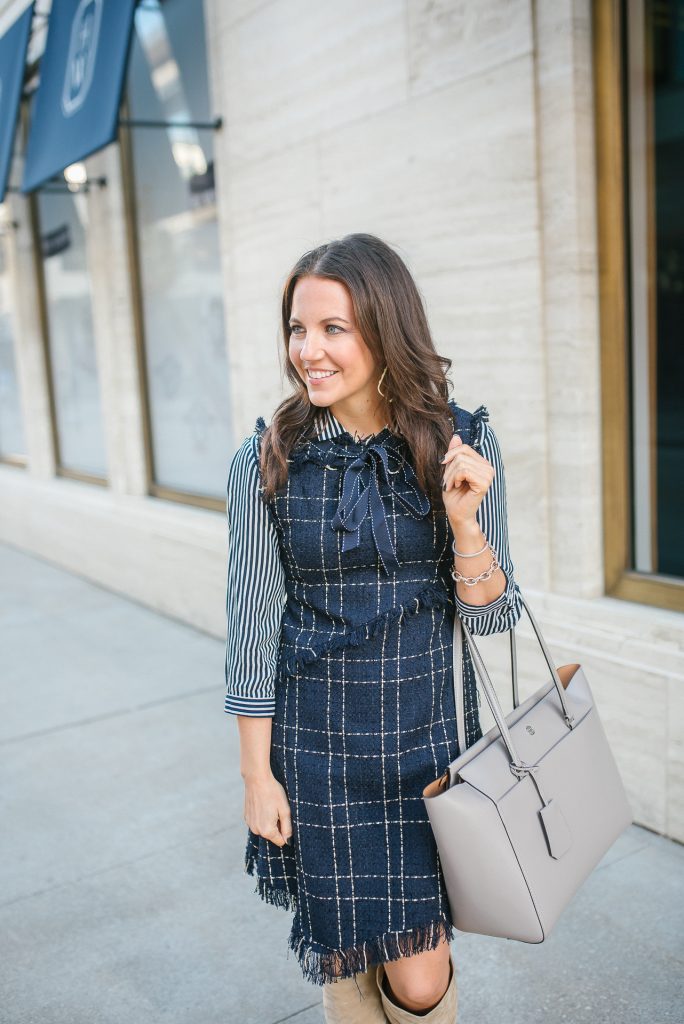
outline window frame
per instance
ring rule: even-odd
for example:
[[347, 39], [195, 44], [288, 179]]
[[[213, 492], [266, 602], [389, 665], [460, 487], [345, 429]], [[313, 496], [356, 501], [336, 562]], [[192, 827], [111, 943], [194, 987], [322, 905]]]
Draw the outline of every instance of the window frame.
[[627, 98], [623, 40], [625, 32], [622, 0], [593, 0], [592, 11], [597, 219], [597, 235], [599, 258], [599, 309], [602, 418], [602, 446], [604, 585], [607, 596], [676, 611], [684, 611], [684, 579], [635, 571], [631, 566], [632, 534], [632, 476], [631, 465], [632, 437], [630, 367], [631, 302], [628, 203], [628, 173], [626, 148]]
[[[134, 160], [130, 121], [130, 107], [127, 81], [121, 102], [118, 139], [126, 228], [126, 233], [138, 370], [139, 401], [142, 412], [143, 442], [148, 494], [161, 499], [220, 512], [225, 512], [225, 499], [206, 494], [177, 489], [160, 484], [156, 480], [153, 437], [153, 427], [145, 332], [144, 298], [141, 268]], [[222, 235], [218, 221], [219, 239]]]

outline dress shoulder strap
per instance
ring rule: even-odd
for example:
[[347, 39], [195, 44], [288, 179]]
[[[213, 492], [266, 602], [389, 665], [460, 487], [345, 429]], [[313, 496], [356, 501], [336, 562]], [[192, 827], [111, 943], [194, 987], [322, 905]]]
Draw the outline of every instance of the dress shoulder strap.
[[479, 405], [474, 412], [470, 412], [460, 406], [451, 398], [448, 402], [454, 421], [454, 428], [466, 443], [475, 448], [479, 448], [482, 424], [489, 419], [489, 411], [485, 405]]

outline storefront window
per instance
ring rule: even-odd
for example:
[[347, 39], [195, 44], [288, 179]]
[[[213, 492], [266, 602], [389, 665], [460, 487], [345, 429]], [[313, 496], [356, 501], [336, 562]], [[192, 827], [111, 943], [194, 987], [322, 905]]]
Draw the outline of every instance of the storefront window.
[[25, 445], [14, 351], [14, 332], [11, 311], [11, 291], [6, 262], [6, 250], [7, 242], [5, 232], [10, 229], [6, 226], [8, 219], [2, 213], [2, 206], [0, 206], [0, 460], [21, 462], [25, 461]]
[[676, 0], [626, 0], [623, 10], [627, 111], [626, 124], [629, 282], [630, 286], [632, 526], [633, 568], [642, 573], [684, 578], [684, 404], [682, 393], [684, 386], [684, 6]]
[[154, 122], [163, 127], [143, 126], [129, 128], [142, 307], [154, 484], [171, 491], [216, 497], [223, 497], [226, 454], [231, 449], [228, 378], [214, 176], [214, 130], [200, 126], [213, 119], [208, 91], [207, 58], [202, 5], [188, 0], [166, 0], [162, 5], [148, 0], [137, 9], [128, 80], [129, 113], [133, 122]]
[[37, 192], [39, 217], [40, 243], [43, 261], [48, 325], [50, 364], [57, 425], [57, 440], [60, 468], [101, 478], [107, 475], [100, 394], [93, 329], [90, 278], [86, 258], [87, 196], [56, 187]]

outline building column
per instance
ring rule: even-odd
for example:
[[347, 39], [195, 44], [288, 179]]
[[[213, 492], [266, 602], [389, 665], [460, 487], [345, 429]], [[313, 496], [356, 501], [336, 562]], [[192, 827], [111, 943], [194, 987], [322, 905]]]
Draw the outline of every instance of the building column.
[[15, 361], [28, 465], [27, 470], [30, 475], [43, 480], [52, 478], [56, 471], [56, 455], [53, 413], [47, 360], [48, 356], [42, 316], [43, 307], [40, 283], [40, 254], [35, 252], [33, 234], [30, 199], [18, 193], [9, 193], [4, 201], [8, 212], [7, 239], [8, 270], [14, 301], [13, 315]]
[[106, 186], [92, 188], [88, 195], [89, 224], [87, 234], [88, 262], [91, 280], [93, 320], [102, 405], [109, 483], [115, 494], [144, 495], [148, 490], [148, 477], [143, 399], [139, 364], [137, 330], [132, 283], [126, 208], [118, 143], [114, 143], [87, 160], [88, 179], [106, 178]]
[[554, 593], [589, 598], [601, 596], [604, 591], [601, 485], [602, 474], [600, 336], [598, 314], [598, 261], [596, 233], [591, 11], [589, 0], [559, 0], [554, 4], [534, 3], [535, 61], [541, 236], [540, 270], [543, 282], [542, 312], [547, 360], [547, 399], [548, 461], [550, 590]]

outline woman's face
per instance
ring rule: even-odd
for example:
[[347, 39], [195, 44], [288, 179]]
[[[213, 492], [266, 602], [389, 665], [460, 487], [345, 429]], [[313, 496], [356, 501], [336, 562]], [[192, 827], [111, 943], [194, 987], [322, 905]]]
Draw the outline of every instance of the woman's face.
[[[335, 405], [352, 415], [359, 415], [378, 404], [376, 384], [380, 375], [376, 370], [373, 357], [356, 327], [351, 297], [347, 287], [340, 282], [309, 275], [299, 279], [295, 285], [290, 321], [289, 357], [306, 385], [311, 403], [321, 407]], [[311, 379], [309, 370], [323, 370], [335, 372], [320, 379]]]

